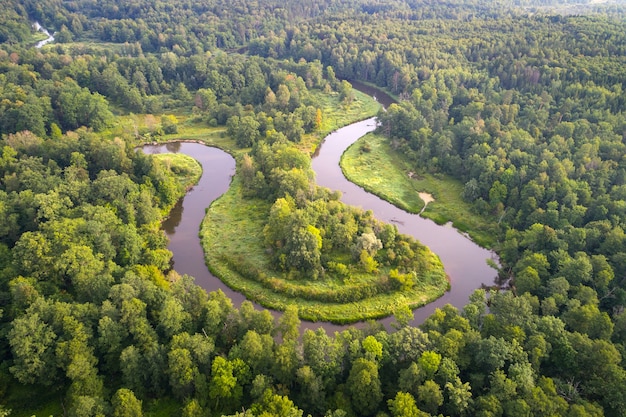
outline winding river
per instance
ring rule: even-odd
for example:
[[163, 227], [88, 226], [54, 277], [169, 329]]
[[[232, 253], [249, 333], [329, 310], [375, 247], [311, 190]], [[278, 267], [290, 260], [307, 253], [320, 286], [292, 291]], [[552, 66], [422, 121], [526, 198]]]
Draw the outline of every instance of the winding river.
[[35, 46], [35, 48], [39, 49], [43, 47], [45, 45], [49, 43], [54, 41], [54, 35], [50, 34], [48, 30], [42, 26], [41, 26], [39, 22], [34, 22], [33, 25], [36, 31], [40, 31], [46, 35], [47, 37], [48, 38], [38, 42]]
[[[497, 272], [486, 264], [488, 259], [495, 259], [494, 253], [480, 247], [455, 229], [447, 225], [441, 226], [416, 214], [410, 214], [371, 194], [347, 180], [339, 167], [339, 161], [343, 151], [360, 137], [375, 129], [375, 118], [371, 118], [340, 129], [327, 136], [317, 155], [313, 160], [313, 169], [317, 174], [317, 184], [343, 192], [343, 202], [373, 211], [376, 217], [384, 221], [396, 224], [401, 233], [410, 234], [428, 246], [440, 257], [451, 280], [451, 290], [436, 301], [414, 311], [413, 325], [419, 325], [437, 308], [449, 303], [459, 308], [464, 306], [473, 290], [482, 286], [493, 284]], [[168, 220], [162, 226], [170, 240], [168, 248], [173, 252], [174, 267], [177, 272], [195, 277], [196, 283], [208, 291], [222, 290], [238, 306], [246, 299], [243, 295], [232, 290], [209, 272], [205, 264], [203, 252], [198, 235], [200, 224], [210, 203], [227, 190], [235, 170], [235, 161], [229, 154], [219, 149], [196, 143], [180, 142], [162, 145], [146, 145], [142, 151], [153, 154], [158, 153], [180, 152], [193, 157], [202, 164], [203, 174], [199, 182], [174, 208]], [[347, 327], [328, 323], [318, 323], [302, 322], [302, 329], [324, 327], [329, 333]], [[388, 329], [393, 318], [380, 320]], [[276, 317], [281, 313], [274, 312]]]
[[431, 220], [406, 212], [370, 193], [346, 179], [341, 170], [339, 162], [344, 150], [362, 136], [376, 128], [376, 118], [371, 118], [366, 120], [352, 124], [329, 135], [325, 140], [312, 164], [317, 176], [317, 184], [342, 192], [342, 199], [345, 203], [373, 211], [376, 218], [396, 225], [401, 233], [412, 235], [426, 245], [439, 256], [451, 281], [451, 290], [435, 301], [414, 311], [414, 326], [422, 323], [435, 309], [448, 303], [460, 308], [467, 304], [469, 295], [483, 284], [492, 286], [498, 272], [488, 265], [487, 260], [496, 258], [494, 253], [479, 246], [457, 230], [448, 225], [438, 225]]

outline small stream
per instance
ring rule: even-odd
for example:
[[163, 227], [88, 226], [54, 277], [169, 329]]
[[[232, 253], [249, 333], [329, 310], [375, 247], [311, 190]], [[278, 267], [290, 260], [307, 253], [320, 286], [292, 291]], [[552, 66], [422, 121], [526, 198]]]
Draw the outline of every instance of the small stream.
[[35, 48], [39, 49], [43, 47], [45, 45], [55, 40], [53, 35], [45, 28], [41, 26], [39, 22], [36, 21], [32, 24], [36, 31], [40, 31], [46, 35], [48, 36], [48, 38], [38, 42], [35, 44]]

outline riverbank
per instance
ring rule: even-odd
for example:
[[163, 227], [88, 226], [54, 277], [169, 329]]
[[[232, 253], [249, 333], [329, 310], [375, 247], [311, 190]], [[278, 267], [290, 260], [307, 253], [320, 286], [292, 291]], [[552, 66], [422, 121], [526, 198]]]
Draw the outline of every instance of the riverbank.
[[[445, 269], [441, 276], [449, 275], [450, 281], [440, 288], [451, 288], [433, 302], [415, 299], [412, 304], [404, 304], [413, 308], [426, 303], [424, 307], [414, 310], [413, 325], [418, 325], [438, 307], [450, 303], [460, 308], [465, 304], [472, 291], [484, 284], [489, 285], [496, 273], [484, 262], [493, 255], [479, 247], [450, 227], [441, 226], [391, 206], [394, 210], [386, 208], [379, 212], [380, 206], [387, 203], [367, 193], [344, 178], [339, 167], [339, 160], [346, 147], [358, 138], [375, 128], [375, 118], [346, 126], [326, 137], [319, 156], [313, 158], [313, 166], [320, 185], [344, 191], [343, 199], [349, 204], [373, 210], [378, 219], [397, 225], [401, 233], [412, 235], [430, 247], [442, 259]], [[170, 249], [174, 255], [174, 264], [177, 272], [194, 276], [198, 284], [208, 291], [223, 290], [236, 306], [246, 299], [244, 295], [226, 286], [229, 279], [227, 269], [220, 270], [219, 265], [209, 260], [213, 272], [220, 276], [222, 281], [208, 272], [204, 257], [207, 250], [202, 249], [198, 235], [199, 223], [221, 200], [212, 204], [210, 209], [205, 209], [214, 199], [207, 198], [207, 186], [216, 199], [222, 192], [228, 192], [234, 170], [234, 162], [231, 156], [215, 149], [194, 143], [171, 143], [159, 145], [160, 152], [176, 152], [180, 150], [202, 161], [205, 171], [200, 183], [174, 210], [164, 227], [170, 238]], [[246, 150], [235, 150], [232, 141], [226, 136], [214, 130], [204, 143], [217, 142], [222, 149], [241, 155]], [[317, 321], [320, 317], [316, 308], [297, 298], [291, 300], [303, 306], [302, 317]], [[245, 236], [239, 226], [233, 226], [227, 235], [215, 240], [219, 245], [235, 236]], [[344, 310], [336, 308], [330, 316], [333, 321], [343, 323], [351, 320]], [[324, 326], [329, 332], [342, 328], [327, 322], [319, 324], [303, 322], [304, 327]], [[262, 216], [265, 211], [254, 205], [250, 210], [251, 218]], [[267, 307], [277, 309], [282, 307], [276, 301], [260, 301]], [[188, 137], [191, 131], [180, 125], [182, 131], [178, 137]], [[230, 161], [226, 166], [213, 172], [223, 159]], [[265, 257], [264, 246], [260, 243], [255, 250]], [[381, 317], [382, 313], [371, 310], [367, 317]], [[245, 261], [254, 251], [242, 251]], [[261, 229], [246, 233], [251, 236], [259, 235]], [[194, 131], [193, 139], [201, 139], [199, 132]], [[218, 227], [225, 222], [218, 220], [213, 223]], [[353, 185], [348, 192], [342, 184]], [[236, 204], [226, 204], [225, 208], [236, 207]], [[392, 318], [382, 320], [387, 326]], [[398, 306], [387, 310], [390, 315]], [[175, 140], [171, 135], [165, 140]]]
[[[388, 267], [381, 266], [379, 271], [371, 273], [353, 270], [348, 278], [339, 276], [328, 270], [326, 277], [315, 281], [293, 278], [290, 274], [277, 271], [271, 267], [263, 239], [263, 231], [271, 205], [266, 200], [242, 198], [240, 179], [236, 176], [228, 191], [211, 205], [202, 224], [200, 235], [209, 269], [231, 288], [267, 308], [284, 311], [289, 305], [298, 305], [300, 319], [314, 322], [319, 321], [345, 324], [390, 316], [398, 311], [420, 307], [442, 296], [450, 287], [442, 264], [438, 257], [424, 246], [413, 254], [424, 266], [424, 270], [419, 272], [412, 287], [375, 293], [393, 274]], [[334, 302], [335, 299], [346, 299], [342, 302]], [[362, 298], [357, 294], [369, 294]]]
[[[341, 168], [346, 178], [370, 192], [406, 211], [413, 213], [419, 213], [424, 217], [432, 220], [441, 225], [451, 223], [453, 227], [468, 235], [482, 247], [491, 248], [496, 244], [497, 228], [495, 219], [487, 219], [474, 213], [470, 204], [462, 200], [463, 184], [448, 176], [440, 174], [436, 176], [428, 173], [415, 172], [415, 166], [408, 161], [405, 156], [392, 149], [384, 136], [369, 133], [350, 146], [343, 154], [340, 162]], [[434, 201], [426, 206], [424, 200], [420, 197], [419, 192], [425, 192], [433, 196]]]

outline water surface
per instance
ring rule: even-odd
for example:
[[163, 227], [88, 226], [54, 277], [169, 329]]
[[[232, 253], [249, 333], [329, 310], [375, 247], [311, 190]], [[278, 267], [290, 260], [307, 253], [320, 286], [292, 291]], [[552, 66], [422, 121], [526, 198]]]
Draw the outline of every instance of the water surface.
[[435, 309], [449, 303], [460, 309], [468, 302], [469, 295], [476, 289], [483, 285], [493, 285], [497, 272], [487, 264], [487, 259], [497, 259], [494, 253], [479, 246], [457, 230], [448, 225], [438, 225], [431, 220], [404, 211], [359, 187], [345, 178], [339, 165], [340, 158], [344, 151], [360, 137], [376, 128], [376, 118], [371, 118], [345, 127], [327, 136], [317, 155], [312, 162], [312, 166], [317, 176], [318, 185], [343, 192], [342, 201], [348, 204], [360, 207], [366, 210], [372, 210], [376, 218], [396, 225], [401, 233], [412, 235], [439, 256], [451, 281], [451, 290], [437, 300], [415, 311], [414, 326], [422, 323]]

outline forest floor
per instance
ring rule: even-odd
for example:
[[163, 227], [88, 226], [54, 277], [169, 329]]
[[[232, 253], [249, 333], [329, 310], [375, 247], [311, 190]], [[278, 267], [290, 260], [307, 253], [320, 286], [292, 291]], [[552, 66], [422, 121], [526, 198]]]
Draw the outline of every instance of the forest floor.
[[451, 222], [455, 228], [466, 233], [478, 244], [487, 248], [492, 248], [496, 242], [497, 226], [494, 218], [485, 218], [473, 212], [471, 206], [462, 199], [463, 186], [461, 182], [446, 175], [420, 172], [407, 158], [392, 149], [385, 137], [375, 134], [368, 134], [357, 141], [344, 152], [341, 161], [341, 168], [348, 179], [372, 193], [409, 212], [420, 213], [424, 206], [424, 202], [419, 196], [420, 191], [433, 195], [434, 201], [427, 205], [421, 215], [440, 224]]

